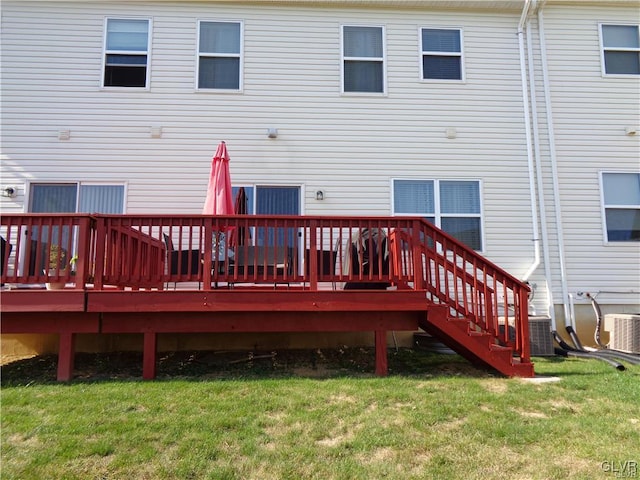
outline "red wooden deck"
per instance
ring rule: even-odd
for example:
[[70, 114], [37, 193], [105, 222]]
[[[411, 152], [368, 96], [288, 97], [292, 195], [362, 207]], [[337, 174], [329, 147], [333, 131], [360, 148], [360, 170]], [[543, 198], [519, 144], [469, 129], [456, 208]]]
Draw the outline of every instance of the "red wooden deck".
[[[155, 378], [158, 333], [223, 332], [375, 332], [376, 373], [383, 376], [387, 371], [386, 332], [391, 331], [416, 331], [422, 327], [473, 361], [492, 367], [507, 375], [533, 376], [529, 355], [526, 285], [420, 218], [386, 218], [251, 216], [207, 217], [203, 216], [117, 215], [26, 215], [3, 215], [0, 233], [6, 242], [2, 257], [2, 283], [11, 288], [2, 292], [2, 333], [52, 333], [60, 335], [58, 380], [70, 380], [73, 375], [74, 342], [77, 334], [137, 333], [144, 335], [143, 378]], [[53, 244], [77, 259], [74, 266], [65, 261], [46, 269]], [[46, 290], [40, 285], [54, 280], [67, 283], [63, 290]], [[235, 245], [221, 244], [231, 231], [245, 242]]]

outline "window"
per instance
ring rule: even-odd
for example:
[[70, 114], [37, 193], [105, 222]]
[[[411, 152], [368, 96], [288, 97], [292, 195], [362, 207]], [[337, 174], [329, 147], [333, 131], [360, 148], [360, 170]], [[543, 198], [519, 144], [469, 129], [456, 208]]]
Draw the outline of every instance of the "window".
[[422, 74], [422, 79], [462, 80], [462, 64], [461, 31], [457, 29], [439, 29], [421, 28]]
[[604, 74], [613, 75], [640, 75], [640, 34], [638, 25], [601, 25], [602, 62]]
[[[300, 209], [300, 188], [296, 186], [269, 186], [259, 185], [257, 186], [243, 186], [247, 201], [246, 206], [248, 214], [269, 215], [299, 215]], [[291, 246], [295, 244], [297, 236], [297, 229], [289, 228], [258, 227], [251, 229], [250, 236], [252, 244], [260, 246], [265, 245], [273, 245], [277, 238], [278, 244], [283, 244], [285, 236], [287, 240], [287, 244]], [[238, 186], [233, 186], [232, 192], [237, 203]]]
[[242, 24], [237, 22], [216, 22], [204, 21], [199, 23], [198, 60], [198, 80], [197, 84], [199, 89], [241, 90], [241, 50]]
[[[30, 185], [30, 197], [29, 212], [34, 213], [73, 213], [78, 212], [89, 213], [122, 214], [124, 205], [124, 185], [89, 184], [67, 183], [35, 183]], [[78, 227], [58, 226], [51, 227], [34, 225], [28, 232], [32, 248], [35, 242], [53, 242], [60, 245], [69, 252], [77, 251]], [[32, 261], [29, 265], [29, 271], [32, 275], [36, 270], [35, 258], [32, 256]]]
[[478, 181], [434, 180], [394, 180], [393, 186], [394, 204], [394, 213], [401, 215], [420, 215], [471, 248], [478, 251], [482, 250], [482, 228], [480, 198], [480, 185]]
[[384, 71], [384, 52], [383, 27], [378, 27], [343, 26], [343, 92], [385, 93]]
[[603, 203], [606, 237], [608, 242], [640, 242], [640, 173], [602, 173], [602, 182]]
[[104, 66], [104, 87], [140, 87], [144, 88], [148, 86], [149, 62], [149, 42], [150, 20], [125, 19], [107, 19], [106, 24]]
[[79, 212], [90, 213], [121, 214], [124, 210], [124, 185], [88, 184], [61, 183], [57, 184], [31, 184], [30, 206], [29, 211], [33, 213], [72, 213]]

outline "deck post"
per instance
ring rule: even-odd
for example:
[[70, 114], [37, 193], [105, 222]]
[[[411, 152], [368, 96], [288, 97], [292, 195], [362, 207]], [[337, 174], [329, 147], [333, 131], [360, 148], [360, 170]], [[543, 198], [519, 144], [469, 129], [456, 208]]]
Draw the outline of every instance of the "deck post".
[[375, 364], [376, 362], [375, 373], [378, 376], [386, 376], [388, 372], [387, 345], [386, 337], [387, 337], [385, 330], [375, 330], [375, 355], [376, 357]]
[[143, 379], [148, 380], [155, 379], [156, 375], [156, 360], [157, 338], [157, 334], [154, 332], [144, 332], [143, 359]]
[[73, 376], [75, 347], [75, 334], [71, 332], [62, 332], [59, 336], [58, 368], [57, 373], [57, 380], [59, 381], [66, 382], [71, 380]]

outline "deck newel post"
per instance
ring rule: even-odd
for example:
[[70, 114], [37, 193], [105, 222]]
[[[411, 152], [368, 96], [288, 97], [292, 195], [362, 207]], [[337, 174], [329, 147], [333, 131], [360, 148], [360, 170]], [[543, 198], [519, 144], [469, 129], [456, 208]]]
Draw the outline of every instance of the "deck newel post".
[[73, 376], [75, 347], [75, 334], [70, 332], [64, 332], [59, 335], [58, 367], [57, 374], [57, 380], [59, 381], [66, 382], [71, 380]]
[[376, 361], [375, 374], [379, 376], [386, 376], [388, 372], [387, 345], [386, 337], [387, 332], [384, 330], [375, 330], [375, 351]]
[[143, 359], [143, 379], [148, 380], [156, 379], [156, 361], [157, 339], [157, 334], [154, 332], [144, 332]]
[[[414, 290], [420, 290], [427, 287], [422, 283], [424, 282], [423, 271], [423, 264], [422, 251], [428, 248], [426, 238], [424, 241], [424, 246], [420, 236], [421, 232], [421, 225], [419, 221], [414, 221], [412, 228], [412, 239], [414, 279]], [[429, 270], [429, 266], [427, 263], [427, 273]]]

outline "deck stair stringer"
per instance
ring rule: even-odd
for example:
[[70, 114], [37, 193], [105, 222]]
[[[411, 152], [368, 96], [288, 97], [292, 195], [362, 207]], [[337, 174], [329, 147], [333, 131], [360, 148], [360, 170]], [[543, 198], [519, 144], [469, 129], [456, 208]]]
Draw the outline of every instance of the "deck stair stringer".
[[494, 369], [506, 376], [513, 377], [534, 377], [533, 363], [523, 363], [514, 354], [514, 349], [509, 346], [499, 345], [496, 337], [489, 332], [480, 330], [468, 319], [449, 316], [449, 307], [445, 305], [435, 305], [430, 307], [424, 319], [419, 322], [419, 327], [468, 360], [475, 364], [479, 364], [485, 367]]

